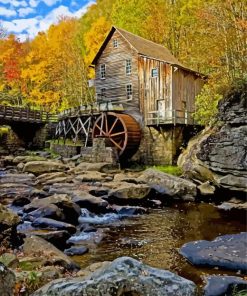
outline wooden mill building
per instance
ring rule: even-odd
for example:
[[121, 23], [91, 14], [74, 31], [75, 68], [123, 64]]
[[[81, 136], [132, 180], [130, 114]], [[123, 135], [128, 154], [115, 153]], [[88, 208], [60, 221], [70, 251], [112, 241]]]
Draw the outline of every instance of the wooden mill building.
[[195, 96], [200, 92], [205, 81], [205, 77], [199, 73], [184, 66], [164, 47], [119, 28], [113, 27], [110, 31], [95, 57], [92, 64], [95, 69], [95, 84], [97, 101], [111, 106], [115, 104], [121, 105], [124, 113], [128, 114], [138, 122], [141, 128], [141, 143], [138, 151], [134, 157], [137, 160], [150, 164], [172, 164], [175, 160], [179, 152], [179, 148], [190, 132], [194, 124], [193, 113], [195, 110]]

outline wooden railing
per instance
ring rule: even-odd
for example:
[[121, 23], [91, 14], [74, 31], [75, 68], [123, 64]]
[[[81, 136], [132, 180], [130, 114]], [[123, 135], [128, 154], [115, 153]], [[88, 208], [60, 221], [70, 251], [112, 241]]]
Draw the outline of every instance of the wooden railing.
[[7, 106], [0, 105], [0, 119], [3, 119], [7, 121], [12, 121], [33, 122], [37, 123], [48, 122], [55, 122], [58, 120], [57, 115], [42, 111], [38, 110], [33, 110], [26, 108], [17, 107]]
[[154, 125], [173, 124], [173, 125], [180, 124], [191, 125], [196, 124], [196, 123], [193, 117], [193, 112], [190, 112], [186, 110], [169, 110], [162, 112], [158, 111], [154, 111], [148, 112], [148, 115], [146, 120], [146, 124], [149, 125]]
[[109, 101], [99, 101], [95, 103], [90, 105], [84, 105], [67, 109], [59, 113], [58, 116], [59, 120], [63, 119], [64, 118], [74, 117], [94, 114], [94, 115], [98, 114], [103, 111], [121, 111], [123, 110], [123, 106], [121, 103]]

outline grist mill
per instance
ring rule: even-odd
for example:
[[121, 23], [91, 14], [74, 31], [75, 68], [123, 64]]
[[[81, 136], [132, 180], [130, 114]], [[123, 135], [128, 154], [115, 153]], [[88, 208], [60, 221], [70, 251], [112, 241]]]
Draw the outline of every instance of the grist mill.
[[202, 88], [205, 82], [205, 76], [184, 66], [164, 47], [119, 28], [112, 27], [110, 31], [91, 64], [95, 71], [95, 78], [92, 84], [96, 91], [96, 106], [83, 106], [64, 112], [60, 117], [56, 132], [56, 137], [79, 139], [84, 139], [84, 147], [91, 147], [95, 139], [105, 139], [105, 145], [114, 148], [120, 160], [133, 159], [143, 164], [173, 164], [176, 160], [182, 145], [191, 135], [196, 126], [192, 115], [195, 110], [195, 98]]

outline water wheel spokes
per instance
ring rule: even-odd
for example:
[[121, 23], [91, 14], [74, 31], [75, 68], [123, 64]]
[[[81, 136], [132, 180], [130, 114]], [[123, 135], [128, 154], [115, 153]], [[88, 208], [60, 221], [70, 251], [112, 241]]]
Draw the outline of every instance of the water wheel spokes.
[[104, 137], [108, 139], [112, 146], [116, 148], [117, 149], [119, 154], [121, 154], [124, 150], [126, 145], [127, 137], [127, 130], [125, 126], [119, 117], [115, 114], [111, 112], [107, 113], [105, 112], [100, 115], [100, 117], [96, 120], [93, 131], [93, 136], [96, 137]]
[[94, 125], [92, 134], [93, 138], [102, 137], [108, 139], [107, 144], [110, 146], [115, 147], [120, 157], [131, 157], [135, 153], [138, 148], [140, 140], [141, 135], [140, 128], [137, 122], [130, 116], [126, 114], [111, 112], [103, 112], [96, 120]]

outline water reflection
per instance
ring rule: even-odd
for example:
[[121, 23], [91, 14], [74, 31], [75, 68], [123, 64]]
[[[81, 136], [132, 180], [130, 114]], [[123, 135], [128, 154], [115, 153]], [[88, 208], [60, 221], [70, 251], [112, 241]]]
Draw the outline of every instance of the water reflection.
[[211, 204], [181, 204], [159, 210], [153, 210], [148, 214], [123, 220], [114, 224], [107, 225], [106, 236], [103, 241], [88, 253], [82, 256], [75, 256], [73, 259], [83, 267], [95, 262], [111, 260], [121, 256], [130, 256], [146, 263], [154, 267], [170, 270], [179, 274], [198, 283], [201, 283], [201, 276], [205, 273], [209, 274], [222, 273], [226, 274], [226, 272], [218, 270], [205, 268], [195, 268], [188, 263], [179, 255], [178, 250], [184, 243], [195, 240], [211, 240], [219, 235], [237, 233], [246, 230], [244, 213], [235, 216], [233, 212], [221, 212]]

